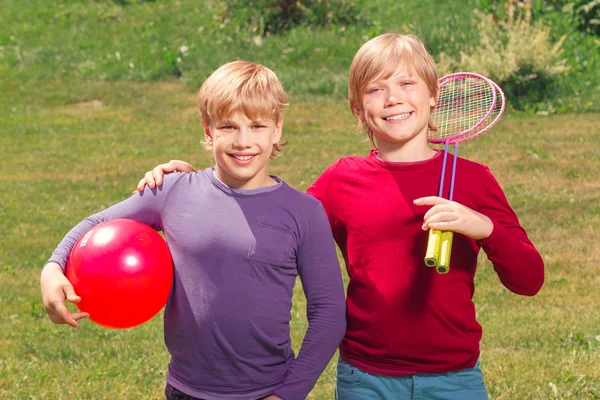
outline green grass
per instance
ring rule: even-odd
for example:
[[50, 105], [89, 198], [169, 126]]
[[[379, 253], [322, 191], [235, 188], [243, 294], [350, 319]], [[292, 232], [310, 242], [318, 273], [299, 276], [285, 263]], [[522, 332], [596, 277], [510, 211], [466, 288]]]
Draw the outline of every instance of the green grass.
[[[39, 271], [59, 240], [79, 220], [128, 196], [146, 169], [172, 158], [183, 158], [198, 166], [210, 165], [210, 156], [200, 148], [201, 133], [193, 93], [183, 84], [34, 79], [6, 69], [5, 79], [0, 80], [0, 92], [6, 100], [0, 103], [0, 134], [2, 190], [0, 198], [0, 350], [0, 397], [4, 399], [161, 398], [168, 359], [162, 336], [162, 320], [159, 316], [143, 326], [124, 331], [106, 330], [86, 320], [80, 330], [53, 325], [45, 314], [39, 292]], [[587, 114], [575, 116], [519, 117], [508, 114], [492, 132], [463, 147], [462, 155], [490, 165], [547, 265], [546, 285], [535, 298], [518, 297], [502, 287], [485, 256], [481, 256], [475, 300], [479, 319], [484, 329], [481, 362], [492, 399], [597, 399], [600, 395], [600, 299], [597, 266], [597, 236], [600, 229], [600, 151], [597, 144], [599, 114]], [[328, 164], [347, 154], [366, 154], [368, 147], [354, 132], [355, 122], [342, 99], [304, 95], [292, 97], [284, 128], [289, 145], [284, 156], [274, 162], [272, 170], [298, 189], [305, 189]], [[293, 312], [293, 340], [297, 350], [306, 328], [305, 301], [298, 281]], [[332, 399], [334, 360], [310, 396], [314, 399]]]
[[[181, 158], [201, 167], [211, 163], [210, 155], [202, 150], [194, 90], [221, 63], [239, 58], [261, 62], [274, 69], [291, 95], [284, 131], [289, 144], [283, 157], [273, 162], [272, 170], [298, 189], [306, 189], [325, 167], [343, 155], [367, 153], [368, 147], [354, 131], [355, 122], [344, 101], [348, 68], [355, 51], [370, 37], [388, 30], [418, 33], [433, 54], [443, 51], [453, 55], [474, 38], [470, 18], [478, 0], [358, 1], [365, 22], [362, 26], [317, 28], [300, 26], [281, 36], [262, 38], [215, 18], [216, 1], [136, 1], [86, 0], [22, 1], [0, 0], [0, 168], [0, 399], [162, 398], [168, 356], [163, 342], [161, 316], [138, 328], [122, 331], [107, 330], [85, 320], [80, 331], [51, 324], [44, 311], [39, 292], [39, 271], [60, 239], [77, 221], [128, 196], [145, 171], [166, 159]], [[597, 38], [569, 36], [568, 63], [574, 66], [559, 86], [560, 111], [591, 110], [597, 113], [543, 117], [507, 115], [493, 131], [461, 147], [461, 155], [490, 165], [547, 265], [546, 285], [534, 299], [516, 296], [503, 288], [483, 255], [477, 276], [475, 302], [484, 332], [481, 361], [492, 399], [600, 399], [600, 279], [596, 273], [600, 222], [599, 77], [596, 66], [600, 65]], [[307, 325], [304, 298], [298, 281], [293, 312], [293, 340], [297, 350]], [[332, 399], [335, 358], [311, 394], [312, 399]], [[559, 16], [553, 16], [558, 36], [570, 29]]]

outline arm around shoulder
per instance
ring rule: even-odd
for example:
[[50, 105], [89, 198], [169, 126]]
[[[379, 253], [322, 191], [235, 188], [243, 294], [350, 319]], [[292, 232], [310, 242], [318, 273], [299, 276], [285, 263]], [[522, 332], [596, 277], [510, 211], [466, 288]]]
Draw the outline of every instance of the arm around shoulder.
[[136, 189], [133, 193], [139, 192], [143, 192], [145, 187], [147, 186], [152, 189], [158, 186], [162, 185], [163, 177], [166, 174], [177, 172], [196, 172], [196, 169], [190, 164], [181, 160], [172, 160], [167, 163], [156, 166], [150, 171], [148, 171], [140, 181]]

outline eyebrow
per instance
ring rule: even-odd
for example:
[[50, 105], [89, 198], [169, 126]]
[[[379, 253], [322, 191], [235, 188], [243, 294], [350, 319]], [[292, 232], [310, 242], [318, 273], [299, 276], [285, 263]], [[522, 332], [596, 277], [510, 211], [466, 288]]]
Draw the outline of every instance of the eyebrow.
[[393, 75], [388, 78], [384, 79], [385, 78], [379, 78], [375, 79], [367, 84], [366, 86], [368, 86], [376, 84], [384, 81], [391, 80], [407, 80], [414, 79], [414, 75], [401, 75], [395, 76], [397, 75]]
[[[226, 119], [222, 120], [220, 120], [216, 122], [217, 125], [228, 124], [236, 125], [236, 123], [230, 120]], [[250, 123], [253, 124], [265, 124], [267, 123], [266, 120], [262, 119], [259, 119], [255, 120], [250, 120]]]

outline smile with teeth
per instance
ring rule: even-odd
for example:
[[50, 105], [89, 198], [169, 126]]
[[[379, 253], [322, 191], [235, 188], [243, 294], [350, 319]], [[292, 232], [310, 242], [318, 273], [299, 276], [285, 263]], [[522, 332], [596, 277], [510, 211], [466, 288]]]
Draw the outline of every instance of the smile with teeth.
[[383, 119], [387, 121], [391, 121], [402, 120], [407, 118], [413, 113], [411, 112], [406, 112], [408, 113], [404, 113], [395, 115], [388, 117], [384, 117]]
[[240, 160], [241, 161], [248, 161], [254, 157], [256, 155], [238, 155], [232, 154], [231, 156], [236, 159]]

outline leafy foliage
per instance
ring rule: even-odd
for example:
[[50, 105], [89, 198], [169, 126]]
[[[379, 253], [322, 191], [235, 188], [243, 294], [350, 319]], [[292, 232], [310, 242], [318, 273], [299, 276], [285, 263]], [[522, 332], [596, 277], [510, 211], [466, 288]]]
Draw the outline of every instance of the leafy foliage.
[[530, 14], [517, 12], [516, 7], [511, 6], [503, 20], [498, 20], [491, 14], [484, 14], [479, 11], [475, 11], [475, 19], [480, 20], [477, 24], [479, 35], [479, 43], [456, 56], [440, 53], [438, 67], [443, 74], [455, 71], [471, 71], [483, 74], [500, 84], [516, 107], [522, 108], [524, 103], [542, 101], [552, 89], [555, 77], [568, 70], [561, 46], [565, 39], [564, 35], [555, 43], [551, 42], [550, 28], [539, 22], [532, 21]]
[[542, 15], [550, 11], [558, 11], [574, 22], [579, 30], [587, 34], [591, 34], [596, 36], [600, 36], [600, 0], [550, 0], [547, 7], [540, 7], [539, 14]]
[[284, 0], [280, 1], [270, 0], [229, 0], [217, 2], [217, 13], [225, 24], [244, 28], [264, 35], [281, 33], [299, 25], [305, 25], [321, 27], [327, 27], [333, 25], [356, 25], [364, 22], [360, 12], [359, 3], [355, 0]]

